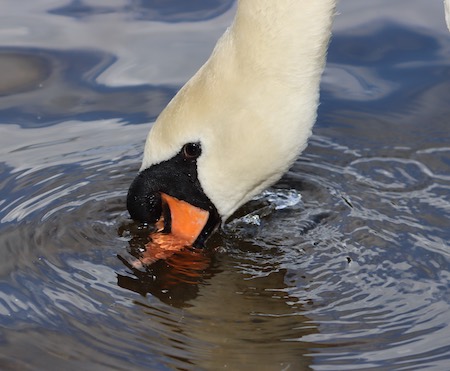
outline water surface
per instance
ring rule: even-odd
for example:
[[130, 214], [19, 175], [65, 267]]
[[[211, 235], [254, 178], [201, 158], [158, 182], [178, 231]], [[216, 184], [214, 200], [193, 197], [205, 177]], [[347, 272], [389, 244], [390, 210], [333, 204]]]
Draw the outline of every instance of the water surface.
[[323, 82], [319, 116], [308, 148], [280, 182], [241, 209], [203, 251], [186, 251], [145, 270], [132, 269], [128, 263], [147, 240], [148, 230], [130, 222], [125, 207], [126, 190], [139, 168], [144, 141], [151, 123], [173, 95], [206, 58], [219, 35], [232, 20], [234, 1], [113, 1], [24, 1], [3, 3], [0, 18], [0, 253], [0, 368], [6, 370], [48, 369], [83, 370], [256, 369], [261, 370], [446, 369], [450, 358], [450, 140], [450, 34], [446, 31], [441, 0], [405, 0], [341, 1]]

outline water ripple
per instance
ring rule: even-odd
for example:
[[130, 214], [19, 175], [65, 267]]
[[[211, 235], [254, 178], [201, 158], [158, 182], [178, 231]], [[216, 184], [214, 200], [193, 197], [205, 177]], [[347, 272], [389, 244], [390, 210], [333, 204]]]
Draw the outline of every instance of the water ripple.
[[[162, 2], [114, 2], [104, 6], [95, 1], [69, 2], [65, 5], [29, 0], [10, 4], [2, 18], [0, 64], [11, 73], [0, 87], [2, 145], [0, 149], [0, 311], [1, 369], [104, 369], [108, 370], [217, 369], [347, 370], [354, 369], [446, 369], [450, 355], [450, 249], [449, 245], [450, 191], [448, 131], [448, 52], [450, 47], [447, 30], [431, 30], [443, 7], [424, 0], [402, 1], [385, 8], [378, 2], [348, 5], [360, 9], [338, 17], [321, 94], [319, 117], [309, 146], [292, 168], [277, 184], [236, 212], [234, 219], [209, 241], [207, 250], [190, 249], [137, 270], [130, 263], [146, 245], [151, 226], [131, 222], [125, 209], [126, 190], [138, 168], [148, 125], [134, 125], [152, 120], [207, 53], [216, 35], [227, 25], [232, 11], [215, 20], [209, 17], [227, 10], [233, 2], [220, 0], [203, 6], [177, 2], [178, 10]], [[120, 36], [111, 42], [110, 28], [120, 29]], [[177, 55], [186, 57], [181, 70]], [[155, 17], [166, 22], [148, 22]]]

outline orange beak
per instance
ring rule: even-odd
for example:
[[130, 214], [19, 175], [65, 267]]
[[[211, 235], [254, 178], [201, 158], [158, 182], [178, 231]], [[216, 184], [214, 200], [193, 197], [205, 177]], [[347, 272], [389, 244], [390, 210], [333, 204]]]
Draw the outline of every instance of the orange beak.
[[171, 233], [175, 236], [185, 241], [186, 245], [192, 245], [196, 240], [207, 223], [209, 216], [209, 212], [194, 206], [186, 202], [163, 193], [161, 193], [161, 197], [163, 204], [163, 209], [165, 205], [170, 209]]

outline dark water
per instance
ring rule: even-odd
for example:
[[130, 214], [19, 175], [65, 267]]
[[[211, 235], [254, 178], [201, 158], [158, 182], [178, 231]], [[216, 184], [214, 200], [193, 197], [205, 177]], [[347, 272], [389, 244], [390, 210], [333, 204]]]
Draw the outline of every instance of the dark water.
[[322, 102], [311, 143], [292, 169], [278, 184], [248, 205], [211, 241], [208, 251], [190, 251], [156, 264], [147, 271], [132, 270], [128, 263], [146, 241], [147, 232], [130, 223], [124, 204], [127, 189], [139, 166], [148, 124], [206, 57], [218, 36], [232, 19], [233, 1], [142, 1], [136, 0], [94, 1], [19, 1], [0, 4], [0, 347], [0, 370], [66, 369], [101, 370], [179, 369], [340, 370], [360, 369], [445, 370], [450, 362], [450, 35], [445, 29], [441, 0], [348, 0], [341, 3], [322, 87]]

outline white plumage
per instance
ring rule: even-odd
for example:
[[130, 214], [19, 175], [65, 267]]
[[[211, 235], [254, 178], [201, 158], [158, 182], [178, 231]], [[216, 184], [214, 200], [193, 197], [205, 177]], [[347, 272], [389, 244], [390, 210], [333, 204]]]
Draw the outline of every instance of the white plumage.
[[444, 0], [445, 13], [445, 17], [447, 25], [447, 26], [450, 32], [450, 0]]
[[199, 180], [205, 193], [215, 206], [223, 220], [229, 217], [237, 208], [259, 192], [279, 179], [306, 146], [315, 120], [319, 96], [319, 84], [324, 65], [335, 5], [335, 0], [239, 0], [234, 22], [219, 40], [210, 58], [172, 100], [159, 117], [148, 135], [141, 171], [171, 158], [188, 142], [201, 142], [203, 152], [197, 162]]

